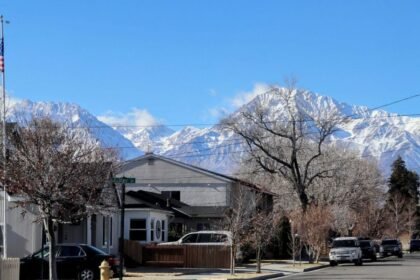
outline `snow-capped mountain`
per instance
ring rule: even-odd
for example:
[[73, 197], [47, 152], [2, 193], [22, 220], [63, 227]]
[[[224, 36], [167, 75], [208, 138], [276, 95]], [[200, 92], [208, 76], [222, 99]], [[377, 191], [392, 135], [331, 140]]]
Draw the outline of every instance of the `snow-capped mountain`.
[[162, 140], [168, 138], [175, 133], [175, 131], [165, 126], [161, 125], [155, 125], [157, 126], [145, 127], [132, 127], [128, 126], [126, 127], [114, 127], [114, 128], [128, 139], [137, 147], [145, 151], [153, 151], [157, 153], [161, 153], [164, 144], [161, 143]]
[[124, 159], [132, 158], [141, 155], [142, 153], [139, 149], [135, 147], [131, 141], [127, 139], [121, 134], [106, 124], [100, 121], [86, 110], [75, 104], [63, 103], [41, 102], [33, 102], [28, 100], [24, 100], [12, 104], [7, 113], [7, 118], [12, 121], [16, 121], [29, 120], [33, 117], [49, 117], [57, 121], [72, 125], [73, 127], [88, 128], [88, 135], [85, 136], [99, 141], [102, 146], [115, 148], [120, 152], [120, 156]]
[[[361, 157], [376, 159], [385, 174], [389, 173], [391, 163], [400, 155], [405, 160], [407, 167], [416, 170], [420, 165], [420, 118], [403, 117], [381, 110], [371, 110], [363, 106], [352, 106], [345, 103], [341, 103], [329, 97], [323, 96], [307, 91], [300, 90], [293, 93], [292, 102], [296, 110], [313, 117], [318, 116], [327, 117], [333, 113], [342, 117], [346, 117], [346, 122], [340, 125], [338, 130], [330, 140], [338, 146], [356, 151]], [[153, 142], [152, 151], [185, 162], [224, 173], [229, 173], [234, 171], [238, 161], [243, 155], [243, 148], [240, 140], [232, 133], [221, 130], [216, 126], [210, 128], [200, 129], [192, 127], [187, 127], [170, 135], [166, 133], [154, 134], [152, 139], [140, 142], [136, 142], [136, 146], [143, 150], [147, 149], [142, 143], [149, 143]], [[267, 108], [269, 118], [275, 120], [286, 119], [285, 106], [278, 94], [267, 93], [258, 96], [231, 114], [234, 116], [243, 110], [252, 110], [261, 105]], [[130, 139], [130, 131], [121, 131], [126, 137]], [[148, 138], [143, 133], [142, 139]]]
[[[217, 125], [209, 128], [185, 127], [179, 131], [175, 131], [163, 125], [144, 127], [129, 126], [113, 128], [102, 122], [85, 110], [75, 104], [22, 101], [13, 105], [8, 112], [9, 119], [36, 116], [49, 116], [58, 121], [70, 123], [77, 127], [90, 127], [91, 137], [99, 140], [105, 147], [115, 147], [120, 150], [123, 159], [129, 159], [142, 154], [142, 151], [151, 151], [181, 161], [226, 174], [234, 172], [240, 159], [244, 156], [243, 142], [231, 132], [221, 130]], [[294, 93], [291, 101], [295, 109], [310, 116], [322, 116], [327, 117], [333, 113], [342, 117], [347, 117], [345, 122], [339, 125], [339, 129], [331, 138], [331, 142], [340, 147], [354, 150], [362, 157], [376, 159], [385, 174], [389, 173], [391, 164], [399, 155], [405, 160], [407, 167], [419, 172], [420, 160], [420, 118], [399, 116], [382, 110], [371, 110], [363, 106], [354, 106], [339, 102], [329, 97], [323, 96], [307, 91], [299, 90]], [[269, 119], [278, 120], [286, 119], [285, 106], [278, 94], [266, 93], [258, 96], [231, 114], [235, 116], [241, 111], [253, 110], [261, 105], [267, 108]]]

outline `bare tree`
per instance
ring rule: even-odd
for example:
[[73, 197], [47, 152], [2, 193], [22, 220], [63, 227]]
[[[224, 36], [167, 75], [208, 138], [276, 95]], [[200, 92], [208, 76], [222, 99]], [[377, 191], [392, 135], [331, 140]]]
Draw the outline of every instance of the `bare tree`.
[[302, 240], [307, 246], [309, 248], [309, 252], [313, 260], [318, 263], [323, 248], [325, 248], [328, 237], [329, 231], [331, 229], [332, 217], [330, 208], [327, 206], [311, 204], [306, 212], [302, 213], [302, 221], [299, 234]]
[[231, 203], [232, 207], [228, 209], [225, 214], [224, 221], [224, 228], [230, 231], [232, 240], [231, 249], [231, 259], [230, 272], [232, 275], [235, 274], [236, 259], [236, 253], [239, 247], [245, 238], [248, 232], [249, 228], [249, 222], [256, 208], [255, 200], [254, 200], [252, 192], [251, 192], [243, 188], [239, 187], [232, 192], [231, 199]]
[[399, 192], [396, 192], [389, 195], [387, 206], [388, 210], [390, 214], [390, 220], [391, 224], [390, 225], [389, 232], [392, 236], [397, 237], [406, 229], [407, 223], [407, 216], [406, 205], [408, 201], [408, 198]]
[[30, 205], [37, 208], [37, 221], [42, 222], [49, 242], [49, 279], [57, 279], [55, 254], [56, 242], [54, 231], [55, 224], [62, 224], [78, 222], [91, 214], [113, 208], [112, 191], [108, 182], [115, 162], [113, 151], [103, 149], [94, 141], [87, 140], [80, 132], [46, 118], [35, 118], [17, 127], [16, 133], [9, 135], [10, 150], [8, 154], [6, 183], [9, 191], [20, 197], [18, 204], [24, 208]]
[[338, 233], [343, 236], [352, 236], [352, 232], [358, 221], [356, 212], [346, 205], [340, 205], [336, 204], [331, 207], [332, 211], [332, 228]]
[[264, 253], [266, 247], [271, 240], [274, 234], [276, 226], [276, 220], [278, 221], [280, 219], [275, 219], [275, 215], [272, 209], [267, 209], [258, 205], [263, 205], [263, 196], [260, 194], [256, 194], [256, 208], [249, 221], [249, 228], [247, 232], [246, 239], [248, 243], [252, 245], [256, 252], [257, 267], [256, 272], [261, 274], [261, 260]]
[[385, 230], [388, 225], [385, 221], [387, 220], [385, 208], [379, 203], [374, 201], [370, 201], [365, 204], [356, 214], [356, 218], [357, 222], [354, 232], [355, 235], [379, 239], [381, 239]]
[[407, 218], [407, 224], [406, 228], [409, 234], [409, 238], [412, 238], [414, 232], [416, 228], [417, 220], [417, 216], [418, 214], [416, 205], [412, 203], [408, 203], [406, 212]]
[[250, 106], [227, 118], [220, 123], [222, 127], [234, 132], [246, 143], [248, 155], [264, 173], [278, 174], [290, 184], [295, 192], [303, 210], [305, 211], [310, 201], [308, 194], [308, 189], [316, 179], [329, 176], [330, 171], [329, 167], [323, 168], [319, 163], [324, 153], [324, 146], [328, 138], [335, 130], [336, 125], [341, 121], [336, 112], [324, 112], [308, 113], [302, 108], [298, 108], [296, 96], [298, 92], [295, 81], [290, 81], [285, 88], [273, 88], [271, 94], [275, 95], [279, 102], [277, 110], [268, 104], [262, 95], [256, 99]]

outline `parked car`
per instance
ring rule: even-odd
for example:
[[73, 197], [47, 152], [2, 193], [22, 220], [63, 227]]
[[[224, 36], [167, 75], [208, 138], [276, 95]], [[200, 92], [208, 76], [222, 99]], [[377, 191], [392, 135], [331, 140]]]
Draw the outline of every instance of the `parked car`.
[[160, 243], [157, 245], [231, 245], [232, 243], [231, 233], [228, 231], [200, 231], [196, 232], [192, 232], [185, 235], [178, 240], [173, 242], [166, 242]]
[[410, 239], [410, 244], [409, 249], [410, 253], [417, 251], [420, 251], [420, 239], [412, 239], [411, 241]]
[[362, 252], [359, 241], [356, 237], [341, 237], [333, 240], [331, 248], [329, 253], [329, 257], [330, 265], [334, 266], [340, 263], [353, 263], [356, 265], [363, 265], [362, 256]]
[[[56, 251], [57, 275], [59, 279], [70, 279], [89, 280], [100, 279], [99, 266], [103, 260], [107, 260], [115, 276], [118, 275], [119, 270], [119, 259], [111, 255], [106, 253], [95, 247], [84, 244], [57, 244]], [[20, 280], [27, 280], [48, 278], [49, 272], [49, 249], [47, 246], [42, 249], [28, 256], [21, 259], [20, 264]]]
[[[192, 232], [185, 235], [178, 240], [173, 242], [168, 242], [158, 243], [157, 246], [172, 245], [213, 245], [228, 246], [232, 245], [232, 237], [230, 231], [200, 231], [196, 232]], [[239, 246], [236, 250], [235, 258], [238, 263], [243, 261], [244, 255]]]
[[385, 239], [381, 241], [380, 251], [381, 257], [384, 257], [392, 255], [397, 256], [402, 259], [403, 255], [401, 242], [397, 239]]
[[375, 245], [373, 241], [371, 240], [359, 240], [359, 242], [362, 252], [362, 258], [365, 259], [369, 259], [373, 261], [377, 261], [377, 257]]

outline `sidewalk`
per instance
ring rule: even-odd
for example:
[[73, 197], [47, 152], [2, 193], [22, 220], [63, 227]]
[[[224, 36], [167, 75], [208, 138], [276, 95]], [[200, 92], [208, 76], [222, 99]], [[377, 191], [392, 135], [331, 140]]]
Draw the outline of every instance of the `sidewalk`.
[[212, 279], [219, 280], [226, 280], [233, 279], [237, 280], [242, 279], [247, 279], [260, 280], [283, 276], [325, 267], [327, 263], [312, 264], [304, 263], [300, 266], [297, 262], [294, 267], [290, 261], [277, 261], [274, 263], [268, 263], [264, 262], [262, 265], [262, 273], [258, 274], [255, 272], [256, 268], [255, 264], [251, 264], [237, 267], [234, 275], [230, 275], [229, 269], [206, 269], [178, 268], [139, 267], [130, 269], [128, 269], [124, 279], [131, 280], [172, 280], [193, 280], [197, 279], [202, 280], [208, 280]]

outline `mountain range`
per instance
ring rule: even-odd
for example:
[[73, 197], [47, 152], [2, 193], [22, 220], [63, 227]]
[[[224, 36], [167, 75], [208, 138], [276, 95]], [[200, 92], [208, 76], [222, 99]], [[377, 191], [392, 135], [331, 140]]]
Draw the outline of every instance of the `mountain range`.
[[[27, 100], [14, 103], [7, 115], [12, 119], [14, 115], [41, 116], [49, 116], [58, 121], [69, 123], [76, 127], [90, 127], [91, 137], [98, 139], [103, 146], [116, 148], [121, 151], [122, 159], [129, 159], [140, 155], [146, 152], [152, 152], [215, 171], [227, 174], [233, 173], [238, 165], [238, 161], [244, 154], [244, 148], [235, 134], [222, 130], [216, 125], [206, 128], [199, 128], [188, 126], [176, 131], [164, 125], [159, 125], [147, 127], [123, 126], [112, 127], [100, 121], [94, 116], [76, 104], [43, 102], [32, 102]], [[392, 163], [399, 155], [405, 160], [407, 167], [419, 173], [420, 159], [420, 118], [416, 117], [401, 116], [381, 110], [372, 110], [364, 106], [355, 106], [339, 102], [329, 97], [319, 95], [310, 91], [298, 90], [293, 93], [292, 102], [295, 109], [312, 117], [333, 113], [347, 119], [344, 123], [340, 124], [336, 133], [330, 139], [334, 144], [353, 150], [362, 157], [376, 159], [380, 168], [385, 174], [389, 174]], [[236, 111], [231, 114], [234, 116], [243, 110], [250, 110], [261, 105], [267, 108], [269, 118], [275, 120], [285, 118], [284, 104], [277, 94], [265, 93], [259, 95]]]

